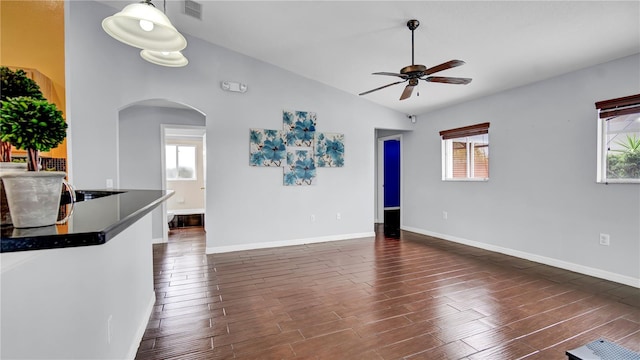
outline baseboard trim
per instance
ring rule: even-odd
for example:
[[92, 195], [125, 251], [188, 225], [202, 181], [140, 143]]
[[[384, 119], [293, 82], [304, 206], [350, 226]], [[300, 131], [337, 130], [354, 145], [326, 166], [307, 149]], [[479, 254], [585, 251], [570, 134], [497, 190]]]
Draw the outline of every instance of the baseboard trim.
[[134, 360], [136, 356], [139, 346], [142, 340], [154, 307], [156, 299], [155, 291], [152, 290], [150, 300], [145, 311], [144, 312], [144, 316], [138, 328], [134, 337], [134, 340], [131, 345], [128, 353], [126, 359]]
[[206, 248], [206, 253], [208, 254], [223, 253], [236, 251], [240, 251], [261, 249], [270, 248], [317, 243], [346, 240], [369, 237], [374, 237], [376, 232], [366, 232], [364, 233], [358, 233], [337, 235], [309, 238], [288, 240], [268, 242], [254, 243], [243, 244], [223, 246], [209, 247]]
[[165, 243], [166, 241], [162, 238], [155, 238], [153, 239], [152, 240], [152, 244], [156, 244]]
[[640, 288], [640, 278], [635, 278], [599, 269], [547, 257], [498, 246], [439, 233], [417, 228], [402, 225], [401, 229], [404, 230], [466, 245], [486, 250], [516, 257], [567, 270], [603, 279], [638, 288]]
[[205, 209], [201, 208], [202, 209], [177, 209], [167, 210], [168, 214], [172, 213], [175, 215], [184, 215], [201, 214], [205, 214]]

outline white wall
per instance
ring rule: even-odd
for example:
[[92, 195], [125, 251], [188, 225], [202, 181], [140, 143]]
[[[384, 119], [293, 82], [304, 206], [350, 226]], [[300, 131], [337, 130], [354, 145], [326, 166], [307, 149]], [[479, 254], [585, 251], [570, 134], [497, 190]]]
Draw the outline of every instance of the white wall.
[[[117, 168], [118, 110], [140, 100], [160, 98], [190, 105], [204, 112], [207, 120], [207, 251], [220, 251], [246, 247], [265, 246], [288, 242], [310, 241], [357, 236], [373, 233], [374, 211], [373, 205], [375, 168], [374, 163], [374, 128], [409, 129], [412, 125], [405, 115], [374, 104], [367, 100], [301, 77], [273, 66], [191, 37], [185, 54], [191, 62], [184, 68], [164, 68], [146, 62], [140, 58], [138, 50], [120, 43], [103, 32], [99, 25], [103, 18], [112, 15], [116, 10], [92, 1], [74, 1], [65, 3], [67, 98], [67, 116], [70, 126], [70, 177], [76, 188], [104, 187], [106, 178], [116, 178]], [[345, 168], [318, 169], [318, 185], [311, 187], [283, 187], [281, 168], [260, 168], [248, 166], [249, 128], [281, 129], [283, 109], [315, 111], [318, 115], [318, 131], [345, 133]], [[223, 79], [248, 83], [249, 89], [245, 94], [223, 92], [219, 86]], [[342, 220], [336, 220], [336, 212], [341, 212]], [[316, 221], [310, 222], [310, 215], [315, 215]]]
[[[638, 93], [640, 86], [640, 55], [635, 55], [442, 110], [420, 115], [414, 131], [404, 135], [404, 169], [403, 228], [470, 244], [523, 257], [633, 285], [640, 286], [640, 186], [636, 184], [596, 184], [596, 111], [594, 102]], [[490, 180], [486, 182], [441, 182], [441, 155], [439, 131], [482, 122], [490, 122]], [[599, 233], [611, 234], [611, 246], [599, 246]], [[442, 211], [448, 211], [448, 220], [443, 220]]]

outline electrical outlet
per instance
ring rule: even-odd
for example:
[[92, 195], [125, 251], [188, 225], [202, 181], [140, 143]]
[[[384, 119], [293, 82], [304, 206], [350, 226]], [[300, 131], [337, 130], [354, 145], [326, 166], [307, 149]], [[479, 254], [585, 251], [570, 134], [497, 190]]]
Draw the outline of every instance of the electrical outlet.
[[610, 236], [609, 234], [605, 234], [601, 233], [599, 237], [599, 241], [600, 245], [609, 246], [610, 244]]
[[445, 220], [449, 219], [448, 218], [448, 213], [447, 211], [443, 211], [442, 214], [442, 218]]
[[310, 215], [310, 220], [311, 222], [315, 222], [316, 220], [316, 219], [315, 215], [311, 214], [313, 215]]
[[336, 219], [339, 220], [341, 220], [341, 213], [338, 212], [336, 215]]
[[108, 189], [112, 189], [113, 187], [113, 179], [106, 179], [106, 188]]

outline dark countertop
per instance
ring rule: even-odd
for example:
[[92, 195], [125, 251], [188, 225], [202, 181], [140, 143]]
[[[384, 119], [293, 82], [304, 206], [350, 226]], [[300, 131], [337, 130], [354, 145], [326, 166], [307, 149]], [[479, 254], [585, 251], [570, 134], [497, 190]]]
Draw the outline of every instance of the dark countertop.
[[0, 253], [10, 252], [97, 245], [103, 244], [111, 239], [154, 209], [174, 193], [170, 191], [156, 190], [81, 190], [77, 192], [89, 194], [109, 191], [115, 194], [97, 198], [87, 199], [75, 203], [73, 212], [66, 224], [34, 228], [17, 229], [10, 226], [1, 226], [1, 240]]

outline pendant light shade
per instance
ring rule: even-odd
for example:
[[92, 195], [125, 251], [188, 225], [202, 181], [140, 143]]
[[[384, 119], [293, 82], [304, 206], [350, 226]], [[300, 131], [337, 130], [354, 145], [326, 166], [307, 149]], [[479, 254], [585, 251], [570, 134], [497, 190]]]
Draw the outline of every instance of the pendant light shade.
[[145, 49], [140, 52], [141, 57], [147, 61], [153, 63], [157, 65], [171, 67], [182, 67], [188, 65], [188, 60], [180, 51], [166, 52], [162, 52], [147, 50]]
[[186, 40], [171, 23], [167, 16], [161, 11], [155, 8], [150, 0], [146, 0], [141, 3], [131, 4], [127, 6], [120, 12], [106, 18], [102, 22], [102, 26], [105, 32], [117, 40], [134, 47], [161, 52], [161, 51], [170, 52], [179, 51], [185, 48], [187, 44]]

